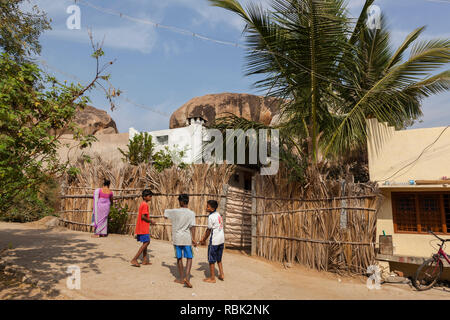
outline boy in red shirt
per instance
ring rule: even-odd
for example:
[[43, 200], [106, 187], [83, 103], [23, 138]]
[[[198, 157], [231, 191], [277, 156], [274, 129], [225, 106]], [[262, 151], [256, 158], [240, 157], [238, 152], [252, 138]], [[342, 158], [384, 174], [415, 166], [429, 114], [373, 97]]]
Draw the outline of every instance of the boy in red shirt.
[[140, 204], [138, 216], [136, 222], [136, 226], [135, 230], [136, 238], [138, 242], [142, 242], [142, 245], [139, 249], [135, 257], [130, 261], [131, 265], [137, 267], [141, 267], [137, 260], [141, 254], [143, 255], [142, 264], [145, 265], [152, 265], [150, 264], [147, 252], [147, 248], [150, 242], [149, 227], [150, 223], [155, 224], [149, 217], [149, 207], [148, 203], [151, 199], [153, 194], [151, 190], [145, 189], [142, 193], [143, 202]]

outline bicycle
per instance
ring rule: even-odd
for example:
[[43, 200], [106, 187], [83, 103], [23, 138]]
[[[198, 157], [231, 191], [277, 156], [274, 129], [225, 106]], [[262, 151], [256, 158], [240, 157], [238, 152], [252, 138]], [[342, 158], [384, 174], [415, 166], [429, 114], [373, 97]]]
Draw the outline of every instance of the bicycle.
[[431, 231], [428, 232], [433, 235], [439, 240], [441, 241], [438, 252], [432, 256], [432, 258], [426, 260], [417, 270], [413, 278], [412, 284], [418, 291], [422, 291], [427, 290], [433, 287], [436, 283], [440, 277], [443, 271], [443, 263], [442, 259], [445, 259], [450, 265], [450, 256], [445, 253], [443, 249], [445, 242], [450, 241], [450, 239], [443, 239], [439, 237]]

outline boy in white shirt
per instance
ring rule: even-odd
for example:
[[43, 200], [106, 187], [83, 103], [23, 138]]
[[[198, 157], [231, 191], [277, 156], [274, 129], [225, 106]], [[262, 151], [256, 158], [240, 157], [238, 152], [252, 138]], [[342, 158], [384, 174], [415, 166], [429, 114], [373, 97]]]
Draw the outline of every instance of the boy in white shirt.
[[201, 244], [204, 245], [207, 238], [211, 235], [208, 247], [208, 260], [210, 268], [210, 277], [202, 280], [209, 283], [215, 283], [215, 263], [217, 262], [219, 270], [219, 280], [224, 280], [224, 275], [222, 263], [222, 257], [224, 246], [224, 239], [223, 220], [220, 214], [216, 210], [218, 206], [217, 201], [213, 200], [208, 200], [206, 210], [209, 214], [208, 221], [208, 228], [205, 233], [201, 241]]

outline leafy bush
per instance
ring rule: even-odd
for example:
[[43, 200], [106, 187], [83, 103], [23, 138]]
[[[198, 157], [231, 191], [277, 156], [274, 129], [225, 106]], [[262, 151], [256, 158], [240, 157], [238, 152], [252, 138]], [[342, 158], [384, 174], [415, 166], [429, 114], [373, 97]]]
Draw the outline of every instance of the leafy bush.
[[38, 192], [32, 189], [25, 189], [21, 191], [19, 195], [20, 201], [16, 201], [9, 209], [5, 211], [3, 215], [0, 215], [0, 220], [12, 222], [29, 222], [41, 219], [46, 216], [53, 215], [58, 210], [59, 200], [58, 186], [57, 181], [53, 179], [49, 179], [41, 186]]
[[182, 162], [182, 158], [186, 155], [186, 150], [178, 150], [177, 146], [175, 145], [173, 150], [170, 150], [168, 146], [154, 154], [153, 157], [153, 164], [158, 171], [160, 172], [175, 165], [182, 169], [186, 168], [186, 163]]
[[138, 165], [142, 163], [149, 163], [151, 160], [154, 147], [152, 140], [152, 136], [147, 133], [141, 133], [136, 135], [135, 135], [127, 145], [128, 151], [125, 151], [120, 148], [117, 149], [122, 153], [123, 157], [124, 155], [123, 161], [130, 163], [132, 165]]
[[116, 233], [121, 234], [125, 232], [127, 226], [126, 226], [128, 219], [128, 213], [129, 209], [127, 204], [123, 207], [117, 206], [112, 206], [110, 210], [110, 212], [108, 216], [108, 232], [111, 233]]

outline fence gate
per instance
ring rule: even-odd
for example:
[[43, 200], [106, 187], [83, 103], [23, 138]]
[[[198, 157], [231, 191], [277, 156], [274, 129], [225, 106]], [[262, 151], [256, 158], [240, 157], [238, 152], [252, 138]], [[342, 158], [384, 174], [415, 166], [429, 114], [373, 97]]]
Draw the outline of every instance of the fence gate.
[[244, 250], [250, 253], [251, 247], [251, 221], [252, 201], [251, 192], [231, 186], [228, 186], [228, 190], [226, 202], [225, 226], [225, 243], [226, 247]]

